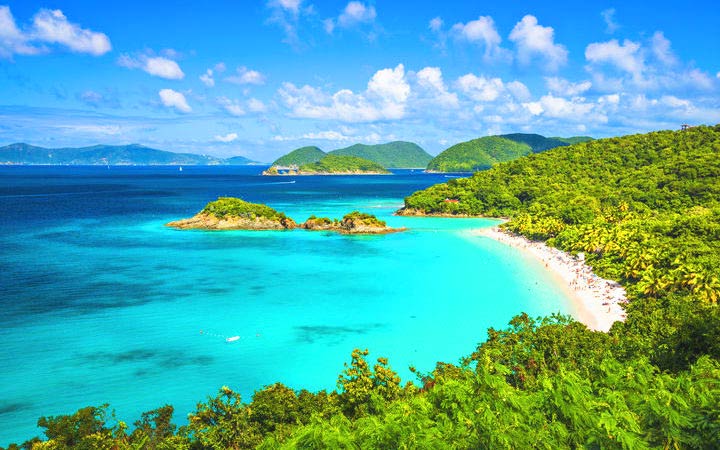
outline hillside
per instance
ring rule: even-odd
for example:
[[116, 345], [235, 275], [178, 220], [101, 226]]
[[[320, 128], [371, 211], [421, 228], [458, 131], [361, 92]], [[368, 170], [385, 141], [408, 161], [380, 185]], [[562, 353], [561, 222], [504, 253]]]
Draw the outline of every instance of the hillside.
[[347, 174], [390, 174], [384, 167], [377, 163], [366, 159], [352, 156], [329, 154], [317, 162], [308, 164], [301, 165], [298, 170], [297, 174], [304, 175], [322, 174], [327, 175], [336, 174], [334, 175]]
[[552, 137], [549, 139], [553, 139], [561, 141], [568, 144], [574, 144], [586, 142], [594, 140], [594, 138], [587, 136], [576, 136], [574, 137], [565, 138], [561, 137]]
[[205, 155], [185, 153], [177, 153], [159, 150], [136, 144], [116, 146], [108, 145], [99, 145], [77, 148], [62, 148], [52, 149], [34, 146], [22, 143], [18, 143], [0, 147], [0, 164], [37, 165], [196, 165], [245, 164], [242, 160], [253, 162], [248, 159], [241, 157], [232, 158], [232, 161]]
[[504, 135], [483, 137], [454, 145], [437, 155], [427, 166], [427, 171], [448, 172], [472, 172], [488, 169], [497, 163], [512, 160], [531, 153], [538, 153], [555, 147], [569, 145], [567, 143], [555, 138], [548, 138], [535, 134], [523, 134], [518, 133]]
[[374, 145], [356, 144], [352, 146], [331, 151], [329, 154], [360, 157], [377, 163], [386, 168], [425, 168], [432, 158], [427, 152], [415, 143], [400, 141], [396, 141], [387, 143]]
[[317, 162], [327, 154], [319, 148], [315, 146], [307, 146], [296, 149], [285, 155], [279, 158], [272, 163], [272, 166], [280, 166], [282, 167], [297, 166]]

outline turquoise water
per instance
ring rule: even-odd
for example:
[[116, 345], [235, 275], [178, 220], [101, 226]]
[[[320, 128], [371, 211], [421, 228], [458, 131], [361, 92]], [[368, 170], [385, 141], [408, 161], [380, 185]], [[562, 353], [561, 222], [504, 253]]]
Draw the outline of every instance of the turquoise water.
[[[0, 226], [0, 276], [4, 314], [0, 320], [0, 445], [38, 435], [35, 425], [38, 416], [70, 413], [83, 406], [109, 403], [123, 421], [134, 422], [140, 413], [168, 403], [175, 405], [177, 423], [200, 402], [226, 384], [249, 400], [254, 390], [277, 381], [297, 389], [332, 389], [353, 348], [370, 348], [371, 357], [386, 356], [405, 381], [413, 379], [407, 366], [430, 372], [436, 361], [457, 362], [485, 338], [487, 327], [501, 327], [522, 310], [532, 315], [571, 311], [567, 299], [540, 265], [508, 247], [468, 233], [469, 229], [493, 225], [495, 220], [392, 217], [406, 194], [443, 180], [442, 176], [402, 172], [394, 177], [312, 177], [270, 182], [251, 168], [188, 168], [180, 175], [171, 168], [0, 168], [0, 204], [4, 213]], [[318, 232], [206, 232], [169, 230], [163, 223], [190, 215], [218, 195], [240, 195], [252, 201], [264, 201], [301, 222], [311, 214], [339, 217], [354, 209], [371, 212], [394, 226], [408, 226], [408, 232], [379, 236], [347, 236]], [[226, 343], [229, 336], [241, 336], [238, 341]]]

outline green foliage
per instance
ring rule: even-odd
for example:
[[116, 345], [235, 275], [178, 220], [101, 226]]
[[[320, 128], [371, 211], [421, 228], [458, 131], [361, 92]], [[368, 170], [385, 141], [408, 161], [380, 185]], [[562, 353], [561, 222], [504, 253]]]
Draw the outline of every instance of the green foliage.
[[510, 134], [500, 135], [500, 137], [516, 142], [529, 145], [533, 153], [539, 153], [556, 147], [568, 145], [570, 140], [576, 140], [579, 142], [583, 142], [586, 140], [582, 138], [570, 138], [566, 139], [560, 138], [549, 138], [536, 134], [513, 133], [515, 134]]
[[327, 154], [319, 148], [315, 146], [307, 146], [296, 149], [274, 161], [271, 165], [276, 166], [299, 166], [316, 162], [323, 158]]
[[369, 414], [375, 414], [382, 410], [387, 403], [398, 398], [401, 392], [400, 379], [397, 375], [389, 366], [386, 358], [378, 358], [376, 365], [371, 369], [365, 358], [369, 353], [367, 349], [363, 351], [356, 349], [352, 352], [350, 365], [346, 364], [343, 373], [338, 377], [339, 397], [339, 404], [344, 414], [350, 418], [355, 418]]
[[555, 138], [548, 138], [535, 134], [516, 134], [483, 137], [454, 145], [436, 156], [428, 165], [427, 169], [431, 171], [448, 172], [474, 172], [488, 169], [498, 163], [513, 160], [532, 153], [538, 153], [555, 147], [568, 145], [567, 143]]
[[284, 213], [279, 212], [268, 206], [261, 204], [250, 203], [238, 198], [230, 197], [219, 197], [218, 200], [208, 203], [201, 212], [210, 215], [220, 218], [231, 217], [239, 217], [253, 219], [257, 217], [264, 218], [276, 221], [284, 221], [288, 219]]
[[379, 219], [375, 216], [370, 214], [364, 213], [357, 211], [353, 211], [353, 212], [346, 214], [340, 222], [343, 226], [352, 228], [360, 226], [379, 227], [386, 227], [386, 222]]
[[314, 163], [301, 165], [298, 170], [302, 173], [309, 174], [358, 173], [379, 173], [383, 174], [390, 173], [382, 166], [372, 161], [358, 157], [329, 154], [318, 161]]
[[425, 168], [432, 158], [427, 152], [415, 143], [400, 141], [395, 141], [387, 143], [373, 145], [357, 144], [344, 148], [331, 151], [329, 154], [334, 155], [342, 155], [359, 157], [365, 159], [375, 162], [386, 168]]
[[586, 142], [594, 140], [594, 138], [587, 136], [577, 136], [573, 137], [570, 137], [566, 138], [560, 137], [553, 137], [549, 138], [552, 139], [560, 141], [570, 145], [575, 144]]
[[435, 157], [427, 166], [427, 170], [445, 172], [471, 172], [488, 169], [498, 162], [509, 160], [531, 153], [531, 148], [527, 145], [496, 136], [489, 136], [457, 144], [447, 149]]

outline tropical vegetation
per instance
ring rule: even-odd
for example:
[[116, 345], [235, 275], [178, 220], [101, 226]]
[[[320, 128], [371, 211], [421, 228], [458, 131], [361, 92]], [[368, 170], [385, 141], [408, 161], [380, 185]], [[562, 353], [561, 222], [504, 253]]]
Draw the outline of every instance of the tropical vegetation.
[[435, 157], [427, 166], [427, 171], [444, 172], [473, 172], [487, 169], [500, 162], [509, 161], [533, 153], [538, 153], [555, 147], [569, 145], [568, 142], [555, 138], [549, 138], [536, 134], [526, 134], [516, 133], [496, 136], [488, 136], [456, 144], [445, 150]]
[[432, 158], [425, 150], [415, 143], [402, 141], [395, 141], [382, 144], [369, 145], [363, 144], [355, 144], [351, 146], [331, 151], [329, 154], [354, 156], [370, 160], [375, 162], [386, 168], [425, 168]]
[[627, 320], [616, 323], [608, 333], [591, 331], [582, 324], [561, 315], [535, 319], [520, 313], [505, 330], [488, 329], [486, 339], [457, 364], [438, 363], [430, 374], [414, 370], [417, 380], [403, 384], [384, 357], [371, 361], [367, 350], [355, 349], [332, 392], [295, 391], [280, 384], [265, 386], [245, 402], [228, 386], [198, 405], [185, 426], [177, 427], [171, 422], [172, 407], [165, 406], [142, 415], [132, 428], [112, 418], [107, 406], [85, 408], [67, 416], [43, 417], [38, 422], [47, 439], [27, 441], [25, 448], [47, 449], [70, 448], [165, 449], [397, 448], [696, 449], [715, 449], [720, 441], [720, 315], [718, 306], [720, 257], [720, 125], [677, 132], [667, 131], [586, 142], [503, 163], [465, 179], [453, 179], [407, 197], [405, 213], [507, 216], [506, 229], [574, 253], [583, 253], [596, 272], [622, 282], [628, 293]]
[[377, 163], [369, 160], [353, 156], [347, 156], [328, 154], [320, 160], [314, 163], [301, 165], [298, 169], [298, 174], [359, 174], [363, 173], [386, 174], [390, 174], [384, 167]]
[[326, 153], [316, 146], [306, 146], [294, 150], [279, 158], [272, 163], [272, 166], [279, 166], [283, 167], [298, 166], [316, 162], [326, 156]]
[[231, 197], [220, 197], [216, 200], [208, 203], [201, 212], [201, 214], [207, 214], [222, 219], [228, 217], [237, 217], [250, 219], [263, 218], [276, 221], [287, 220], [288, 218], [285, 214], [263, 204], [250, 203], [239, 198]]

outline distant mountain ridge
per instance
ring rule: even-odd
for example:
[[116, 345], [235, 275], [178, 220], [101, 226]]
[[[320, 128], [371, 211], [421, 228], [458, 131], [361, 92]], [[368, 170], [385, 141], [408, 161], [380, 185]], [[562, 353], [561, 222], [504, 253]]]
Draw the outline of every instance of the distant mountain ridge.
[[99, 145], [76, 148], [59, 148], [53, 149], [35, 146], [23, 143], [15, 143], [0, 148], [0, 164], [5, 165], [15, 164], [20, 165], [233, 165], [254, 163], [250, 159], [240, 156], [231, 157], [226, 159], [205, 155], [186, 153], [178, 153], [154, 149], [139, 144], [123, 145]]
[[588, 137], [554, 138], [548, 138], [538, 134], [513, 133], [504, 135], [488, 136], [456, 144], [437, 155], [427, 166], [427, 171], [444, 172], [473, 172], [488, 169], [498, 163], [513, 160], [530, 154], [543, 152], [550, 149], [569, 145], [573, 143], [582, 142], [593, 139]]

